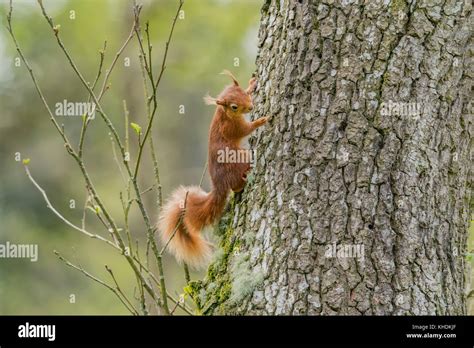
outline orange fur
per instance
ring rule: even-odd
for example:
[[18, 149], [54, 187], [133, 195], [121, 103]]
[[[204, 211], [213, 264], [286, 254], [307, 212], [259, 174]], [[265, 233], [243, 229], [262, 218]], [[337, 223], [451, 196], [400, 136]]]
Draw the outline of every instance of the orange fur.
[[[200, 268], [209, 262], [212, 252], [212, 245], [201, 236], [201, 231], [204, 226], [205, 220], [196, 215], [200, 202], [206, 202], [210, 194], [205, 193], [201, 188], [193, 186], [191, 187], [185, 187], [181, 186], [173, 193], [168, 201], [163, 208], [159, 221], [159, 227], [162, 244], [165, 245], [169, 242], [167, 250], [175, 256], [178, 262], [184, 262], [194, 268]], [[183, 210], [185, 199], [186, 201], [186, 213], [184, 214], [182, 222], [178, 226]]]
[[228, 194], [232, 190], [239, 193], [245, 186], [247, 173], [250, 169], [250, 163], [218, 163], [218, 151], [227, 148], [238, 151], [242, 139], [256, 129], [266, 123], [268, 118], [264, 117], [252, 122], [247, 122], [243, 115], [253, 109], [253, 105], [250, 95], [253, 91], [256, 83], [255, 79], [251, 79], [247, 89], [243, 90], [230, 72], [226, 71], [224, 73], [232, 78], [234, 84], [226, 87], [217, 98], [205, 97], [206, 103], [217, 105], [210, 129], [209, 136], [209, 172], [211, 177], [212, 189], [208, 194], [199, 187], [179, 187], [172, 195], [163, 208], [158, 225], [162, 242], [165, 246], [169, 240], [168, 249], [176, 258], [178, 262], [184, 262], [194, 268], [201, 268], [208, 263], [212, 253], [212, 246], [202, 235], [202, 230], [219, 219], [224, 209]]

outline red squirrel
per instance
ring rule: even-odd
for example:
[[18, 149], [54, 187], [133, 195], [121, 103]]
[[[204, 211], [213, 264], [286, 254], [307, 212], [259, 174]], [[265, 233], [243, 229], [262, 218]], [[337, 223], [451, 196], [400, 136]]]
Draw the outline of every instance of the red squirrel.
[[226, 87], [216, 99], [206, 95], [204, 99], [207, 105], [216, 105], [216, 109], [210, 126], [208, 150], [208, 166], [212, 184], [212, 190], [208, 193], [196, 186], [184, 187], [182, 186], [175, 190], [161, 211], [158, 226], [162, 242], [176, 258], [178, 262], [183, 262], [192, 267], [198, 269], [206, 265], [209, 261], [212, 254], [212, 245], [202, 235], [202, 231], [205, 227], [213, 224], [221, 217], [230, 191], [239, 192], [243, 190], [247, 179], [247, 173], [250, 169], [250, 163], [220, 163], [219, 152], [224, 150], [243, 151], [240, 144], [242, 139], [267, 122], [268, 117], [262, 117], [252, 122], [247, 122], [243, 115], [253, 110], [253, 105], [251, 95], [256, 86], [256, 79], [252, 78], [247, 89], [242, 89], [234, 76], [228, 70], [222, 73], [232, 78], [233, 84]]

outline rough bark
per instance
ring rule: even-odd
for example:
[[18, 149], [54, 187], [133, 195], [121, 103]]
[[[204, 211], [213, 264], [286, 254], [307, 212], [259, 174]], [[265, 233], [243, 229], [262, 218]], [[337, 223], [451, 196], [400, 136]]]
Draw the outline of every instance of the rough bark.
[[[187, 288], [203, 314], [334, 314], [377, 315], [466, 314], [464, 258], [470, 213], [472, 136], [473, 27], [474, 23], [471, 1], [308, 1], [271, 0], [265, 3], [262, 13], [257, 64], [258, 85], [255, 116], [272, 116], [271, 123], [250, 141], [257, 150], [257, 165], [242, 197], [234, 198], [217, 231], [221, 236], [220, 250], [204, 281], [193, 283]], [[326, 257], [327, 244], [364, 246], [365, 258]], [[389, 102], [421, 103], [421, 114], [383, 115], [382, 108]]]

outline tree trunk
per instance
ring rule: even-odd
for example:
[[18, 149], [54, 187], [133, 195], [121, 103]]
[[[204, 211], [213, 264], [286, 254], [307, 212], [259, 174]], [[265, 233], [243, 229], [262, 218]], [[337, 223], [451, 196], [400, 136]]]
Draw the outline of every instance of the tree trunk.
[[255, 117], [270, 116], [272, 120], [249, 142], [257, 152], [257, 164], [242, 197], [234, 197], [217, 230], [221, 237], [220, 250], [204, 281], [193, 282], [186, 290], [195, 300], [203, 314], [418, 315], [466, 314], [465, 252], [470, 211], [472, 136], [473, 27], [474, 23], [471, 1], [359, 1], [273, 0], [266, 2], [262, 10], [257, 67], [258, 84]]

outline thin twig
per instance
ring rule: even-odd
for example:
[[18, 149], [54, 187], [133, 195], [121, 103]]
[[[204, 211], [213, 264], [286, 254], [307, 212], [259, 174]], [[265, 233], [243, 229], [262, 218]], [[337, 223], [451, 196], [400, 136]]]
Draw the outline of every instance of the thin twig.
[[117, 153], [115, 149], [115, 142], [113, 137], [111, 133], [109, 133], [109, 137], [111, 141], [112, 150], [113, 158], [118, 168], [123, 181], [125, 182], [123, 183], [127, 183], [127, 180], [123, 172], [121, 164], [117, 156]]
[[[98, 96], [99, 101], [100, 100], [107, 89], [107, 83], [109, 79], [113, 69], [115, 65], [122, 53], [125, 49], [132, 38], [133, 38], [135, 30], [135, 25], [136, 27], [138, 21], [134, 20], [132, 27], [128, 36], [123, 44], [117, 52], [109, 68], [109, 69], [106, 70], [106, 74], [103, 81], [102, 87]], [[141, 6], [138, 10], [139, 13], [141, 8]]]
[[66, 224], [76, 230], [93, 239], [97, 239], [102, 241], [112, 246], [117, 249], [119, 249], [119, 247], [109, 240], [99, 235], [91, 233], [80, 227], [74, 224], [68, 220], [55, 209], [51, 203], [45, 191], [36, 181], [32, 176], [29, 169], [27, 165], [24, 166], [26, 174], [29, 179], [42, 195], [45, 201], [48, 208]]
[[19, 45], [13, 31], [11, 22], [13, 9], [12, 0], [10, 0], [9, 12], [7, 16], [7, 28], [10, 34], [15, 45], [17, 51], [21, 59], [24, 63], [33, 81], [35, 87], [40, 97], [48, 112], [50, 119], [65, 143], [66, 144], [70, 144], [68, 139], [63, 129], [59, 125], [54, 117], [52, 112], [48, 104], [45, 99], [41, 89], [37, 81], [32, 69], [19, 46]]
[[109, 268], [106, 264], [105, 267], [108, 272], [113, 280], [115, 284], [116, 288], [115, 288], [120, 294], [130, 307], [133, 308], [134, 314], [138, 315], [138, 311], [135, 309], [133, 305], [129, 300], [120, 287], [111, 268]]
[[130, 154], [129, 139], [129, 110], [128, 110], [126, 101], [125, 99], [121, 102], [123, 102], [124, 116], [124, 123], [125, 141], [124, 139], [125, 147], [125, 153], [129, 155]]
[[82, 229], [86, 230], [86, 211], [90, 200], [90, 196], [88, 191], [86, 199], [84, 204], [82, 217], [81, 219], [81, 223]]
[[[150, 136], [149, 139], [150, 154], [151, 154], [154, 172], [156, 184], [157, 194], [157, 201], [158, 209], [160, 210], [162, 206], [163, 202], [162, 195], [162, 188], [159, 171], [159, 167], [155, 149], [154, 141], [152, 136]], [[147, 86], [147, 82], [146, 78], [145, 67], [143, 60], [145, 58], [141, 55], [139, 55], [140, 67], [141, 68], [143, 84], [145, 100], [145, 104], [147, 115], [149, 121], [151, 117], [150, 108], [150, 98]]]
[[183, 266], [184, 270], [186, 283], [187, 284], [191, 281], [189, 269], [187, 264], [185, 262]]
[[[90, 117], [91, 116], [86, 113], [83, 118], [83, 121], [81, 130], [79, 143], [78, 148], [78, 155], [81, 159], [82, 158], [85, 135], [87, 128], [88, 125], [91, 119]], [[108, 41], [104, 41], [104, 45], [102, 50], [99, 51], [100, 57], [99, 66], [97, 74], [92, 85], [91, 89], [94, 90], [102, 72], [103, 63], [104, 61], [107, 42]], [[91, 96], [89, 94], [88, 99], [88, 105], [90, 102]]]
[[133, 314], [136, 315], [138, 314], [134, 308], [129, 306], [122, 298], [120, 294], [115, 288], [98, 278], [94, 276], [85, 270], [80, 266], [78, 266], [72, 263], [66, 259], [55, 250], [54, 251], [55, 255], [68, 266], [79, 271], [89, 278], [102, 285], [114, 293], [117, 297], [127, 309], [129, 311]]
[[[140, 279], [137, 276], [137, 282], [139, 286], [140, 297], [139, 299], [142, 311], [144, 315], [148, 315], [148, 311], [145, 298], [145, 293], [143, 285]], [[136, 248], [137, 252], [136, 253], [136, 257], [140, 266], [140, 272], [142, 272], [141, 260], [140, 259], [139, 246], [138, 239], [136, 242]]]
[[154, 183], [153, 185], [146, 189], [140, 193], [142, 195], [153, 190], [155, 186]]
[[[46, 193], [39, 185], [32, 176], [29, 170], [28, 166], [25, 165], [25, 169], [27, 176], [43, 196], [47, 204], [47, 207], [53, 211], [60, 219], [68, 225], [75, 229], [91, 238], [100, 240], [106, 243], [116, 249], [123, 251], [119, 247], [112, 242], [98, 235], [93, 234], [85, 230], [78, 227], [65, 218], [52, 206]], [[139, 259], [133, 258], [139, 265], [142, 268], [149, 274], [152, 274], [146, 267], [142, 265]], [[155, 281], [157, 281], [156, 279], [155, 277]]]
[[[78, 68], [76, 64], [69, 53], [60, 37], [59, 30], [54, 24], [53, 20], [47, 13], [43, 4], [42, 0], [37, 0], [40, 7], [43, 15], [53, 32], [56, 38], [58, 44], [65, 55], [69, 63], [78, 77], [81, 82], [87, 90], [92, 98], [96, 106], [97, 110], [113, 135], [121, 151], [123, 159], [125, 157], [124, 150], [122, 143], [118, 134], [110, 119], [105, 112], [100, 104], [99, 99], [89, 85]], [[137, 18], [136, 16], [133, 24], [133, 28], [135, 27]], [[107, 79], [110, 75], [111, 68], [105, 78]], [[103, 90], [100, 91], [99, 97], [103, 95]]]
[[189, 191], [187, 191], [185, 197], [183, 207], [178, 222], [175, 227], [170, 237], [162, 249], [160, 253], [160, 255], [162, 255], [174, 237], [177, 232], [178, 229], [182, 223], [185, 214], [187, 201]]
[[[134, 177], [138, 176], [137, 175], [140, 164], [144, 146], [152, 128], [154, 118], [156, 114], [156, 110], [157, 106], [156, 101], [156, 91], [158, 87], [164, 72], [166, 65], [166, 61], [170, 44], [174, 30], [177, 19], [184, 2], [183, 0], [180, 0], [171, 28], [166, 44], [161, 67], [160, 73], [156, 82], [154, 85], [154, 104], [153, 111], [150, 116], [148, 124], [141, 145], [140, 145], [138, 154], [137, 161], [134, 173]], [[151, 81], [153, 84], [153, 80], [150, 67], [150, 69], [148, 72], [151, 77]], [[142, 54], [145, 56], [143, 51]], [[151, 47], [150, 50], [151, 53]]]
[[166, 61], [169, 49], [169, 47], [174, 30], [177, 19], [179, 16], [182, 7], [184, 3], [184, 0], [179, 0], [179, 5], [170, 30], [167, 42], [166, 41], [165, 49], [162, 61], [161, 69], [157, 80], [155, 85], [155, 89], [159, 88], [158, 87], [166, 67]]
[[[154, 274], [150, 271], [148, 267], [147, 267], [141, 263], [141, 262], [135, 255], [134, 259], [139, 265], [150, 277], [153, 281], [158, 287], [160, 286], [160, 282]], [[179, 307], [183, 309], [184, 311], [190, 315], [194, 315], [185, 305], [184, 303], [183, 305], [179, 305]], [[177, 300], [173, 298], [173, 296], [171, 294], [167, 293], [167, 297], [174, 303], [176, 303]]]
[[202, 185], [205, 175], [206, 172], [208, 167], [208, 160], [206, 160], [206, 161], [203, 172], [202, 173], [199, 185], [199, 187], [202, 187]]
[[[153, 110], [149, 115], [150, 115], [144, 136], [139, 145], [139, 147], [135, 169], [131, 178], [137, 197], [137, 202], [145, 221], [147, 227], [148, 241], [149, 241], [156, 260], [160, 279], [160, 286], [161, 296], [163, 303], [163, 308], [166, 314], [169, 314], [169, 309], [167, 303], [166, 288], [162, 262], [162, 255], [158, 250], [152, 229], [140, 195], [140, 191], [138, 188], [137, 181], [138, 173], [145, 144], [153, 126], [153, 122], [156, 112], [157, 106], [156, 85], [155, 85], [151, 68], [146, 62], [146, 53], [143, 46], [143, 42], [140, 34], [139, 25], [139, 7], [135, 6], [135, 16], [137, 25], [135, 27], [135, 31], [141, 52], [144, 58], [145, 68], [148, 74], [153, 89], [152, 98], [154, 103]], [[166, 46], [165, 56], [163, 56], [162, 67], [160, 78], [164, 70], [163, 68], [166, 61], [168, 48], [179, 12], [183, 4], [183, 0], [180, 0], [179, 6], [175, 16]], [[151, 55], [151, 47], [150, 40], [148, 40], [148, 51]]]
[[173, 315], [177, 308], [178, 308], [179, 302], [176, 302], [174, 307], [173, 308], [170, 313], [170, 315]]

